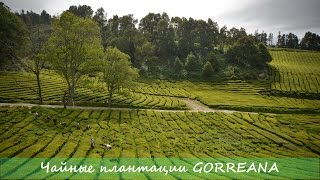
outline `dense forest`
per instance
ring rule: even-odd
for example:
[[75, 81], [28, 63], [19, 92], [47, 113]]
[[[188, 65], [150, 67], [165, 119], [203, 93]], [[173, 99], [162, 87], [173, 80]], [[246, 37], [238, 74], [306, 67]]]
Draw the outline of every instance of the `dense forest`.
[[[211, 79], [215, 78], [248, 79], [266, 78], [266, 63], [272, 60], [266, 47], [293, 48], [320, 51], [320, 36], [308, 31], [300, 41], [294, 33], [284, 34], [279, 33], [276, 39], [272, 33], [261, 32], [257, 31], [253, 34], [248, 34], [244, 28], [234, 28], [229, 29], [225, 26], [219, 27], [217, 22], [209, 18], [207, 21], [181, 17], [171, 17], [166, 13], [149, 13], [139, 21], [132, 14], [121, 16], [107, 17], [106, 13], [102, 7], [94, 12], [90, 6], [84, 5], [70, 6], [67, 11], [83, 19], [89, 19], [94, 21], [100, 30], [101, 46], [106, 52], [108, 47], [115, 47], [125, 54], [129, 55], [132, 65], [139, 70], [140, 74], [155, 77], [181, 79]], [[39, 14], [24, 10], [14, 13], [5, 5], [1, 2], [1, 35], [0, 70], [19, 69], [27, 69], [19, 63], [25, 59], [42, 59], [37, 57], [43, 50], [48, 48], [47, 42], [54, 29], [53, 24], [62, 17], [51, 16], [44, 10]], [[48, 67], [45, 62], [37, 61], [40, 68]]]

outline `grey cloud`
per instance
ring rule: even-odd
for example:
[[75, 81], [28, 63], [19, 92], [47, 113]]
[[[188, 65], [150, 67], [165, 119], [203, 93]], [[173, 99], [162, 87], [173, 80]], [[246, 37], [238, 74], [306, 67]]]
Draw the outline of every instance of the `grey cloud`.
[[[225, 7], [225, 13], [219, 15], [219, 25], [232, 24], [238, 27], [244, 26], [249, 32], [252, 32], [258, 27], [260, 31], [263, 30], [270, 32], [276, 33], [279, 31], [296, 33], [300, 38], [307, 31], [311, 31], [320, 34], [320, 0], [246, 0], [246, 4], [243, 0], [244, 5], [235, 10], [231, 10]], [[80, 1], [64, 0], [2, 0], [7, 5], [14, 11], [20, 11], [21, 9], [30, 10], [37, 12], [39, 12], [44, 9], [51, 14], [61, 13], [64, 10], [68, 8], [71, 4]], [[140, 12], [131, 12], [138, 16]], [[185, 14], [181, 16], [189, 17], [191, 15]], [[215, 5], [213, 1], [211, 5]], [[210, 18], [208, 17], [204, 19]]]
[[[303, 31], [305, 32], [309, 30], [320, 30], [320, 0], [260, 0], [255, 3], [253, 3], [245, 8], [237, 10], [233, 12], [227, 12], [221, 15], [222, 19], [228, 21], [236, 20], [240, 26], [241, 22], [248, 24], [259, 24], [261, 27], [261, 29], [270, 29], [270, 27], [276, 31], [277, 27], [279, 31], [289, 31], [301, 33]], [[319, 31], [315, 33], [320, 33]]]
[[60, 0], [2, 0], [6, 5], [10, 7], [12, 11], [19, 12], [23, 9], [26, 11], [33, 11], [39, 13], [43, 10], [45, 10], [52, 15], [54, 15], [58, 13], [60, 13], [67, 8], [66, 5], [67, 4], [66, 1]]

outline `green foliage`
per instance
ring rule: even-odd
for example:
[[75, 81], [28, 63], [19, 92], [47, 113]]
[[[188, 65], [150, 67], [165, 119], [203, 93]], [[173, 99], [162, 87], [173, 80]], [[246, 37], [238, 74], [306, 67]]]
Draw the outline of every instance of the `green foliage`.
[[190, 52], [194, 49], [194, 45], [195, 41], [193, 37], [194, 33], [192, 31], [194, 27], [194, 19], [190, 18], [189, 19], [183, 18], [182, 19], [181, 23], [179, 23], [179, 27], [177, 31], [178, 45], [179, 56], [182, 58], [186, 58]]
[[214, 71], [212, 66], [210, 62], [208, 60], [204, 65], [202, 71], [202, 76], [205, 78], [210, 78], [212, 75]]
[[243, 37], [247, 36], [247, 34], [244, 28], [242, 28], [238, 29], [234, 27], [230, 29], [229, 32], [228, 36], [227, 37], [228, 41], [227, 39], [228, 44], [232, 45], [236, 42]]
[[158, 21], [159, 22], [161, 18], [161, 16], [158, 12], [157, 14], [153, 13], [150, 13], [144, 17], [140, 20], [139, 27], [140, 30], [141, 28], [142, 33], [145, 34], [145, 35], [150, 42], [155, 43], [156, 39]]
[[[260, 112], [260, 110], [264, 112], [274, 112], [276, 113], [283, 108], [283, 112], [290, 112], [290, 113], [295, 111], [300, 112], [312, 112], [319, 113], [319, 104], [320, 100], [316, 99], [302, 99], [280, 96], [273, 96], [269, 94], [266, 95], [269, 89], [270, 85], [268, 81], [259, 81], [227, 80], [229, 81], [207, 82], [208, 83], [200, 82], [185, 82], [184, 85], [187, 91], [193, 94], [197, 97], [196, 99], [207, 105], [214, 109], [214, 108], [227, 109], [237, 107], [241, 110], [241, 107], [249, 109], [251, 108], [253, 109], [249, 111], [253, 111]], [[242, 109], [243, 112], [248, 110]]]
[[213, 50], [209, 52], [207, 56], [206, 61], [209, 61], [211, 64], [215, 72], [218, 72], [225, 68], [226, 62], [226, 60], [224, 54], [222, 54], [217, 50]]
[[25, 25], [18, 16], [11, 12], [9, 8], [1, 2], [0, 3], [0, 57], [0, 69], [3, 69], [7, 67], [4, 66], [8, 66], [7, 69], [8, 68], [13, 65], [13, 60], [17, 60], [20, 52], [26, 41], [27, 30]]
[[300, 45], [302, 49], [313, 50], [319, 51], [320, 49], [320, 36], [318, 34], [310, 32], [306, 32], [300, 43]]
[[132, 62], [134, 66], [139, 67], [139, 63], [137, 60], [136, 55], [135, 57], [137, 51], [136, 47], [142, 44], [143, 40], [141, 40], [141, 36], [135, 26], [138, 20], [134, 18], [132, 14], [131, 14], [120, 17], [114, 15], [112, 19], [109, 19], [107, 26], [103, 30], [106, 31], [101, 33], [107, 33], [107, 40], [105, 48], [108, 46], [116, 47], [121, 51], [129, 55]]
[[138, 70], [132, 67], [129, 60], [129, 56], [123, 53], [119, 50], [116, 48], [107, 48], [104, 54], [102, 61], [100, 65], [103, 76], [103, 80], [106, 84], [107, 90], [109, 97], [108, 102], [110, 107], [112, 102], [112, 97], [115, 92], [120, 90], [124, 88], [130, 88], [134, 85], [134, 81], [139, 77]]
[[156, 46], [151, 43], [147, 41], [145, 43], [138, 47], [137, 48], [136, 55], [140, 63], [139, 67], [144, 71], [147, 72], [155, 74], [158, 72], [158, 57], [155, 55], [156, 51]]
[[53, 69], [57, 71], [65, 80], [68, 86], [68, 99], [70, 104], [73, 104], [74, 91], [76, 86], [77, 82], [82, 75], [89, 73], [95, 70], [97, 59], [102, 54], [101, 40], [99, 28], [97, 24], [93, 20], [85, 18], [80, 18], [69, 12], [64, 12], [58, 19], [54, 21], [53, 26], [53, 32], [50, 37], [46, 49], [47, 53], [47, 57]]
[[258, 45], [259, 53], [261, 54], [259, 54], [261, 58], [264, 62], [270, 62], [272, 61], [272, 57], [267, 48], [264, 44], [260, 43]]
[[172, 70], [173, 76], [177, 78], [181, 78], [184, 77], [184, 65], [179, 58], [180, 57], [176, 57], [173, 64]]
[[45, 65], [46, 58], [44, 54], [44, 47], [52, 31], [51, 26], [51, 17], [44, 9], [40, 15], [33, 12], [27, 11], [26, 15], [23, 10], [19, 15], [24, 22], [27, 26], [28, 30], [28, 39], [25, 45], [23, 54], [24, 58], [19, 62], [26, 71], [31, 72], [35, 75], [37, 83], [37, 92], [39, 99], [39, 104], [43, 104], [42, 91], [41, 82], [40, 78], [40, 74]]
[[107, 22], [107, 15], [102, 7], [96, 10], [95, 14], [92, 19], [96, 22], [97, 22], [100, 28], [102, 43], [103, 47], [106, 48], [107, 44], [107, 37], [108, 39], [106, 31], [107, 27], [106, 28]]
[[299, 41], [298, 37], [294, 34], [290, 32], [289, 34], [282, 34], [281, 36], [280, 32], [279, 32], [277, 44], [277, 47], [284, 48], [299, 48]]
[[255, 37], [248, 36], [244, 37], [243, 37], [239, 40], [232, 46], [228, 50], [226, 55], [230, 63], [232, 63], [240, 66], [249, 67], [260, 69], [266, 65], [266, 62], [270, 62], [271, 61], [271, 57], [268, 51], [264, 45], [258, 42], [253, 38]]
[[97, 22], [100, 27], [103, 28], [105, 25], [107, 21], [105, 12], [103, 8], [101, 7], [102, 8], [98, 8], [97, 11], [96, 10], [94, 17], [93, 15], [93, 20]]
[[68, 11], [79, 17], [86, 18], [91, 18], [93, 14], [93, 11], [91, 7], [86, 5], [82, 5], [76, 6], [72, 5], [74, 6], [70, 6]]
[[268, 39], [268, 37], [267, 32], [266, 34], [263, 30], [262, 33], [258, 33], [258, 30], [256, 30], [254, 34], [254, 35], [257, 39], [258, 40], [262, 43], [262, 44], [267, 45]]
[[162, 19], [158, 22], [157, 27], [157, 39], [155, 43], [157, 48], [157, 52], [158, 57], [163, 58], [169, 58], [175, 56], [176, 52], [176, 46], [174, 36], [175, 36], [173, 27], [169, 23], [169, 18], [163, 14], [162, 17]]
[[197, 75], [200, 71], [201, 73], [202, 65], [201, 60], [195, 57], [195, 56], [192, 52], [190, 53], [189, 53], [185, 61], [185, 68], [188, 72], [188, 74], [192, 76]]
[[22, 20], [27, 26], [32, 26], [34, 27], [38, 25], [50, 25], [52, 20], [52, 18], [50, 14], [49, 14], [44, 10], [39, 14], [36, 13], [32, 11], [27, 11], [26, 13], [23, 9], [20, 14], [16, 13]]

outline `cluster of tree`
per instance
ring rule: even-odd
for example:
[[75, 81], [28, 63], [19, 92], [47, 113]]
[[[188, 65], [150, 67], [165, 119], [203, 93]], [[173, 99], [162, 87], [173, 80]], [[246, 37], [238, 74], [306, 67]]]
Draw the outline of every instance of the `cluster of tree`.
[[[206, 21], [200, 20], [196, 20], [192, 18], [169, 17], [166, 13], [150, 13], [144, 17], [139, 21], [131, 14], [120, 17], [116, 15], [108, 19], [103, 8], [100, 8], [94, 13], [90, 6], [71, 6], [68, 11], [82, 18], [89, 18], [97, 22], [100, 28], [102, 43], [105, 50], [108, 47], [116, 47], [123, 52], [129, 55], [133, 66], [141, 70], [144, 74], [179, 78], [186, 77], [199, 77], [203, 74], [210, 74], [208, 73], [203, 73], [203, 69], [213, 69], [211, 74], [219, 69], [216, 61], [217, 56], [222, 57], [221, 54], [224, 50], [224, 48], [233, 44], [242, 37], [247, 35], [245, 29], [241, 28], [240, 29], [234, 28], [228, 30], [225, 26], [219, 29], [218, 24], [210, 19]], [[197, 67], [193, 69], [191, 63], [195, 59]], [[216, 66], [213, 68], [204, 68], [209, 67]], [[176, 71], [177, 68], [182, 70]]]
[[[104, 50], [101, 41], [101, 34], [99, 25], [89, 16], [80, 17], [68, 11], [63, 12], [59, 17], [52, 18], [44, 11], [39, 15], [35, 13], [31, 12], [16, 14], [11, 13], [9, 8], [2, 3], [1, 6], [1, 27], [5, 27], [1, 31], [1, 38], [10, 35], [7, 39], [3, 38], [3, 44], [1, 44], [1, 56], [11, 59], [15, 59], [19, 60], [19, 65], [26, 70], [35, 74], [38, 87], [39, 104], [42, 104], [42, 97], [40, 75], [42, 69], [46, 67], [56, 71], [63, 77], [67, 85], [67, 89], [63, 99], [64, 104], [73, 105], [74, 94], [79, 80], [83, 75], [90, 74], [101, 74], [101, 83], [104, 83], [109, 97], [107, 101], [110, 107], [112, 102], [112, 97], [115, 92], [127, 87], [131, 86], [133, 81], [138, 77], [138, 70], [131, 67], [130, 57], [116, 48], [109, 47]], [[16, 52], [16, 49], [23, 49], [21, 53]], [[3, 19], [2, 14], [6, 15]], [[2, 49], [8, 46], [8, 49]]]
[[320, 36], [317, 34], [309, 32], [308, 31], [302, 39], [300, 43], [300, 47], [303, 49], [310, 50], [320, 51]]
[[[42, 104], [40, 75], [42, 68], [50, 68], [55, 70], [63, 76], [68, 87], [65, 94], [68, 95], [68, 102], [72, 105], [75, 89], [81, 76], [94, 72], [99, 72], [101, 78], [106, 85], [109, 96], [109, 102], [111, 103], [112, 94], [118, 89], [129, 85], [132, 79], [137, 78], [137, 68], [143, 74], [169, 77], [174, 78], [209, 78], [215, 75], [228, 74], [227, 76], [234, 76], [236, 71], [244, 70], [250, 72], [254, 69], [261, 72], [265, 69], [266, 63], [271, 61], [271, 57], [266, 47], [268, 45], [273, 45], [273, 34], [255, 32], [254, 35], [248, 35], [244, 28], [232, 28], [228, 30], [226, 26], [219, 28], [218, 24], [211, 19], [206, 21], [182, 17], [170, 17], [165, 13], [149, 13], [139, 21], [131, 14], [119, 17], [115, 15], [108, 19], [103, 8], [99, 8], [94, 12], [89, 5], [72, 6], [58, 17], [53, 17], [44, 10], [39, 14], [30, 11], [13, 14], [8, 7], [1, 3], [0, 30], [0, 44], [1, 68], [10, 61], [20, 59], [20, 65], [25, 69], [34, 73], [37, 78], [39, 99]], [[277, 47], [300, 48], [315, 50], [319, 50], [319, 35], [308, 32], [299, 44], [297, 36], [291, 33], [278, 36]], [[131, 68], [131, 64], [136, 68]], [[248, 76], [253, 76], [251, 72]]]
[[[20, 67], [35, 74], [38, 87], [39, 103], [42, 103], [40, 74], [43, 68], [49, 68], [54, 70], [64, 78], [68, 88], [65, 92], [66, 100], [69, 104], [73, 104], [74, 93], [79, 80], [83, 75], [99, 72], [110, 96], [108, 101], [111, 105], [112, 94], [123, 87], [129, 87], [133, 79], [138, 76], [137, 69], [143, 74], [162, 76], [174, 78], [209, 78], [217, 72], [222, 72], [227, 63], [233, 63], [232, 59], [226, 62], [225, 57], [233, 57], [239, 62], [234, 64], [240, 67], [244, 64], [249, 64], [253, 67], [262, 67], [260, 63], [253, 63], [255, 56], [247, 62], [246, 56], [241, 57], [241, 50], [235, 50], [245, 37], [250, 39], [244, 29], [233, 28], [229, 30], [225, 26], [219, 29], [218, 24], [210, 19], [206, 21], [176, 17], [171, 18], [165, 13], [149, 13], [139, 21], [131, 14], [120, 17], [116, 15], [111, 18], [107, 19], [104, 9], [100, 7], [95, 13], [90, 6], [72, 6], [58, 17], [52, 17], [45, 10], [38, 14], [30, 11], [13, 14], [2, 2], [1, 7], [1, 13], [6, 15], [1, 21], [1, 28], [9, 27], [1, 30], [1, 36], [8, 34], [8, 38], [2, 38], [1, 53], [2, 59], [14, 59], [18, 60]], [[261, 48], [251, 52], [262, 52]], [[258, 40], [245, 44], [256, 43]], [[223, 53], [228, 49], [227, 56]], [[255, 59], [260, 62], [265, 60]], [[261, 47], [255, 44], [254, 47]], [[135, 68], [131, 68], [131, 63]]]
[[277, 41], [274, 45], [274, 38], [273, 33], [269, 33], [269, 36], [266, 32], [262, 31], [260, 34], [257, 29], [254, 34], [255, 37], [262, 43], [269, 46], [274, 47], [284, 48], [301, 49], [319, 51], [320, 49], [320, 37], [318, 34], [310, 32], [306, 32], [304, 36], [300, 41], [296, 35], [292, 33], [284, 34], [279, 33], [277, 37]]
[[284, 48], [302, 49], [319, 51], [320, 49], [320, 36], [315, 33], [310, 32], [306, 32], [300, 43], [298, 38], [295, 34], [291, 33], [287, 34], [282, 34], [279, 32], [277, 44], [277, 47]]
[[73, 105], [73, 100], [76, 87], [80, 78], [85, 74], [102, 73], [101, 80], [104, 84], [105, 82], [107, 92], [109, 97], [107, 101], [110, 107], [112, 102], [112, 97], [115, 92], [124, 88], [131, 86], [132, 82], [138, 77], [138, 71], [134, 68], [132, 68], [129, 59], [131, 58], [116, 48], [109, 47], [104, 50], [101, 41], [101, 35], [99, 25], [84, 13], [84, 17], [77, 16], [69, 11], [64, 11], [61, 16], [54, 21], [53, 26], [53, 32], [49, 38], [45, 48], [46, 57], [51, 67], [59, 73], [65, 79], [67, 86], [68, 103]]
[[21, 49], [23, 48], [26, 41], [27, 28], [21, 19], [10, 11], [10, 8], [5, 5], [4, 3], [0, 2], [0, 69], [5, 69], [11, 66], [18, 58], [18, 53], [19, 55]]
[[266, 32], [262, 31], [260, 34], [257, 29], [254, 34], [254, 35], [258, 41], [259, 40], [262, 43], [269, 46], [273, 46], [273, 40], [274, 38], [273, 33], [269, 33], [269, 36]]
[[16, 12], [16, 15], [20, 17], [24, 23], [27, 29], [27, 33], [23, 51], [22, 50], [22, 55], [24, 59], [19, 61], [19, 64], [26, 70], [32, 72], [36, 76], [37, 84], [37, 88], [39, 99], [39, 103], [42, 104], [42, 98], [41, 85], [40, 74], [45, 65], [46, 58], [42, 50], [44, 47], [52, 31], [51, 23], [52, 19], [51, 15], [49, 15], [44, 9], [40, 15], [36, 13], [27, 11], [26, 13], [22, 10], [20, 14]]
[[139, 28], [135, 28], [138, 20], [133, 17], [133, 15], [127, 15], [122, 17], [114, 16], [108, 20], [102, 32], [106, 38], [103, 42], [105, 47], [111, 46], [116, 47], [130, 56], [134, 66], [142, 70], [143, 73], [152, 74], [159, 74], [163, 73], [167, 74], [173, 64], [175, 59], [177, 58], [185, 60], [189, 53], [193, 53], [200, 57], [206, 57], [215, 43], [218, 44], [219, 31], [216, 23], [210, 19], [206, 22], [202, 20], [198, 20], [175, 17], [170, 19], [166, 13], [161, 14], [149, 13], [148, 15], [142, 18], [139, 24]]
[[272, 58], [265, 45], [258, 40], [252, 36], [245, 36], [247, 37], [243, 37], [234, 44], [226, 53], [227, 59], [231, 64], [235, 64], [239, 66], [248, 67], [264, 68], [267, 62], [271, 62]]
[[279, 32], [277, 44], [277, 47], [284, 48], [299, 48], [299, 40], [297, 36], [295, 34], [291, 33], [287, 34], [282, 34], [282, 36], [280, 32]]

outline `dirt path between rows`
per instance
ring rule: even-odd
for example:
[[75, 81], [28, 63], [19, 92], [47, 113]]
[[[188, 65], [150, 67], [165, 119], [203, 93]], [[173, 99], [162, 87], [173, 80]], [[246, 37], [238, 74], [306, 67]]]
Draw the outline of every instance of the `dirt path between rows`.
[[190, 99], [180, 99], [182, 100], [186, 103], [187, 107], [192, 110], [197, 111], [210, 112], [214, 110], [212, 109], [207, 106], [203, 104], [199, 101], [194, 100]]
[[[147, 110], [163, 112], [186, 112], [184, 111], [193, 112], [221, 112], [230, 113], [239, 112], [241, 111], [224, 110], [212, 109], [210, 108], [198, 101], [189, 99], [183, 99], [181, 98], [180, 100], [184, 101], [190, 110], [166, 110], [152, 109], [148, 109], [128, 108], [122, 108], [110, 107], [112, 108], [106, 107], [101, 107], [81, 106], [67, 106], [67, 109], [73, 109], [92, 110]], [[44, 105], [25, 103], [0, 103], [0, 107], [6, 106], [13, 107], [29, 107], [27, 108], [36, 107], [55, 108], [63, 108], [63, 106], [61, 105]], [[258, 114], [254, 112], [249, 112], [247, 113], [251, 113]]]
[[[229, 110], [213, 109], [207, 106], [199, 101], [190, 99], [183, 99], [181, 98], [180, 100], [184, 101], [189, 109], [192, 109], [189, 111], [194, 112], [223, 112], [228, 113], [243, 112], [241, 111]], [[259, 113], [253, 112], [246, 112], [248, 113], [257, 114]]]

